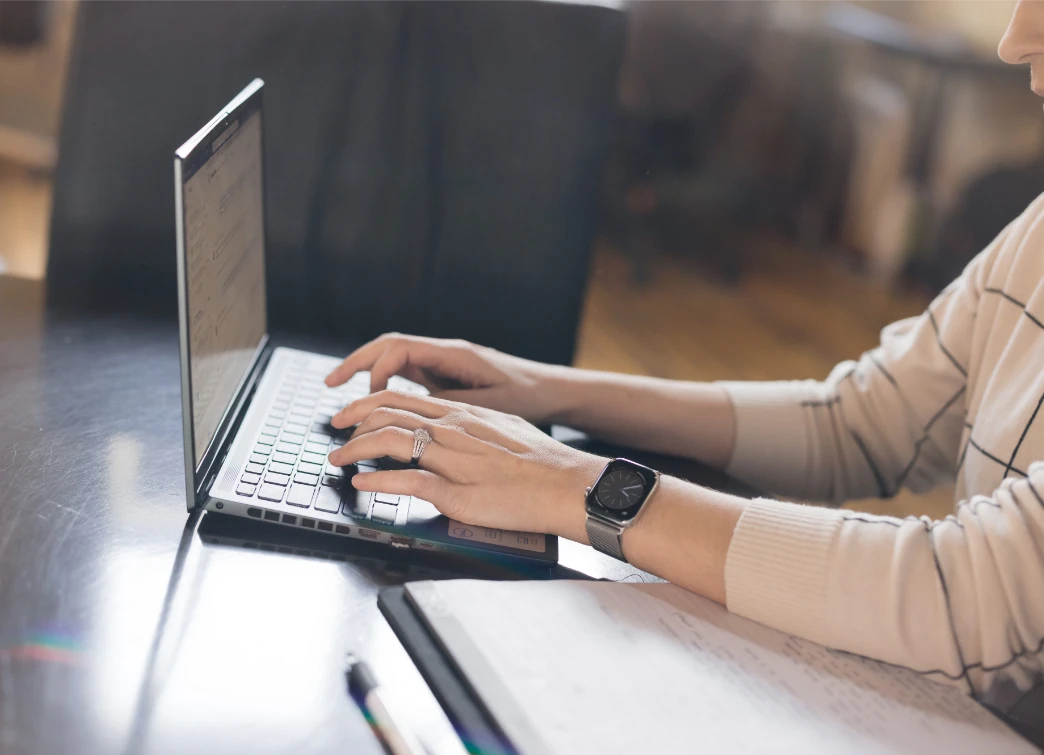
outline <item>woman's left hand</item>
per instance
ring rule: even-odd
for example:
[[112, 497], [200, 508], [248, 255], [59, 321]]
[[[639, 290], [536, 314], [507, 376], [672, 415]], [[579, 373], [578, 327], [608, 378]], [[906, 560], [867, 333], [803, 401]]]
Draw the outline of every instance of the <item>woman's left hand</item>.
[[357, 473], [351, 480], [357, 490], [416, 496], [432, 503], [442, 514], [465, 523], [480, 526], [555, 534], [586, 543], [584, 490], [594, 482], [607, 460], [562, 444], [519, 417], [451, 401], [384, 390], [355, 401], [333, 417], [331, 424], [338, 429], [358, 425], [348, 443], [328, 455], [331, 463], [340, 466], [387, 456], [403, 462], [411, 461], [415, 429], [423, 428], [432, 436], [416, 468]]

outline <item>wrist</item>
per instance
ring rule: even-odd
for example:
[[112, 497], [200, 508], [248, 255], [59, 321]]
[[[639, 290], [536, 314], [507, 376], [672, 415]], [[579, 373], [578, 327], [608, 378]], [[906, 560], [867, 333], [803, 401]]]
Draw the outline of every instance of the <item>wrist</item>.
[[548, 532], [584, 544], [588, 543], [586, 532], [586, 491], [596, 481], [609, 459], [571, 449], [572, 453], [563, 471], [562, 479], [550, 513], [550, 524]]
[[544, 398], [543, 414], [545, 423], [552, 424], [569, 425], [581, 410], [584, 393], [582, 377], [585, 371], [570, 367], [557, 365], [546, 365], [546, 371], [541, 380], [541, 394]]

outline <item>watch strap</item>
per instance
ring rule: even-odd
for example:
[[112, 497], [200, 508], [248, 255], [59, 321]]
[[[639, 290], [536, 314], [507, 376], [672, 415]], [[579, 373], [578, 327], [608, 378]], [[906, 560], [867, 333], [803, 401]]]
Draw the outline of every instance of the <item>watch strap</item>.
[[598, 550], [626, 563], [627, 561], [622, 549], [622, 540], [623, 528], [604, 521], [588, 513], [585, 525], [587, 535], [591, 546]]

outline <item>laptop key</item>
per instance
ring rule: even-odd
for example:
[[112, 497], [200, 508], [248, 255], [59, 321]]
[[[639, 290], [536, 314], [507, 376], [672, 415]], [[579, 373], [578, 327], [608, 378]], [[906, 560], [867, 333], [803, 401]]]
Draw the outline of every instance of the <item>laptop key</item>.
[[268, 459], [265, 455], [258, 454], [253, 452], [249, 458], [249, 463], [257, 464], [262, 466], [267, 463]]
[[280, 441], [276, 447], [276, 451], [289, 454], [296, 456], [301, 450], [301, 446], [295, 443], [291, 443], [284, 441]]
[[263, 433], [258, 436], [257, 443], [259, 445], [270, 447], [274, 445], [276, 441], [276, 437], [277, 436]]
[[313, 474], [317, 475], [321, 473], [323, 468], [321, 464], [317, 464], [305, 462], [301, 462], [298, 466], [298, 471], [309, 474]]
[[313, 486], [313, 487], [317, 485], [319, 479], [317, 475], [308, 474], [299, 472], [294, 477], [294, 482], [306, 485]]
[[322, 482], [323, 486], [339, 486], [343, 483], [343, 479], [335, 476], [325, 475]]
[[246, 464], [244, 471], [247, 473], [256, 474], [261, 474], [264, 470], [264, 465], [250, 462]]
[[341, 505], [341, 494], [338, 489], [324, 486], [320, 488], [314, 506], [315, 510], [335, 514], [339, 512]]
[[337, 477], [342, 477], [344, 474], [344, 470], [342, 467], [338, 467], [328, 463], [326, 469], [325, 473], [330, 476]]
[[306, 424], [295, 422], [286, 422], [283, 428], [285, 432], [291, 432], [303, 435], [307, 432], [308, 428]]
[[322, 432], [313, 432], [308, 435], [308, 441], [319, 444], [328, 445], [331, 439], [330, 435]]
[[236, 491], [237, 494], [245, 496], [253, 496], [256, 488], [256, 484], [249, 484], [244, 482], [238, 485]]
[[274, 472], [268, 472], [265, 476], [265, 482], [282, 486], [286, 486], [289, 482], [290, 478], [288, 474], [282, 474]]
[[281, 486], [272, 484], [263, 483], [257, 493], [258, 498], [265, 500], [276, 502], [281, 500], [285, 489]]
[[293, 473], [293, 464], [288, 464], [276, 462], [272, 462], [269, 467], [269, 470], [276, 473], [288, 475]]
[[326, 460], [325, 454], [305, 452], [301, 454], [300, 458], [302, 462], [320, 465], [321, 466]]
[[269, 455], [272, 451], [271, 446], [267, 446], [262, 444], [257, 444], [253, 450], [254, 454], [265, 456]]
[[305, 444], [304, 449], [307, 453], [319, 454], [325, 457], [328, 450], [328, 443], [319, 443], [310, 441]]
[[371, 513], [371, 518], [375, 521], [387, 524], [394, 524], [397, 510], [397, 506], [392, 504], [377, 502], [375, 501]]
[[362, 460], [355, 463], [362, 471], [375, 471], [378, 467], [378, 460], [372, 459], [368, 460]]
[[298, 484], [292, 484], [287, 491], [286, 503], [296, 506], [306, 507], [310, 506], [312, 497], [315, 491], [314, 487]]
[[250, 484], [255, 486], [260, 480], [260, 475], [255, 473], [243, 473], [241, 477], [241, 482]]
[[292, 465], [296, 462], [296, 455], [280, 452], [276, 452], [272, 454], [272, 461], [274, 462]]
[[375, 501], [393, 505], [398, 503], [399, 496], [395, 494], [381, 493], [375, 493], [374, 497]]

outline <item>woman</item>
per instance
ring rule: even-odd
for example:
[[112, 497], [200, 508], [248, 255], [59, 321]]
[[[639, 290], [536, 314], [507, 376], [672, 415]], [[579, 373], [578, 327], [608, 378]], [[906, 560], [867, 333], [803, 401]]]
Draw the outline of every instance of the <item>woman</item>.
[[[329, 458], [339, 466], [386, 455], [402, 460], [413, 459], [416, 429], [431, 433], [417, 469], [356, 474], [351, 481], [360, 490], [417, 495], [455, 519], [481, 526], [545, 532], [587, 543], [585, 496], [607, 461], [560, 444], [529, 424], [563, 423], [629, 446], [697, 459], [777, 494], [835, 503], [870, 495], [888, 496], [903, 486], [920, 491], [956, 477], [958, 500], [953, 514], [939, 521], [891, 518], [767, 499], [747, 501], [664, 476], [618, 544], [628, 561], [760, 622], [840, 649], [902, 665], [981, 695], [1002, 678], [1026, 688], [1041, 676], [1044, 645], [1044, 462], [1044, 295], [1044, 195], [1008, 226], [921, 315], [886, 327], [879, 347], [835, 369], [825, 381], [699, 384], [591, 372], [534, 363], [467, 343], [387, 334], [352, 353], [326, 380], [339, 385], [360, 370], [371, 370], [372, 395], [350, 404], [332, 420], [335, 427], [359, 426], [350, 440]], [[1034, 91], [1044, 96], [1044, 3], [1020, 2], [999, 49], [1005, 62], [1031, 64]], [[383, 391], [394, 373], [421, 382], [433, 392], [430, 398]]]

